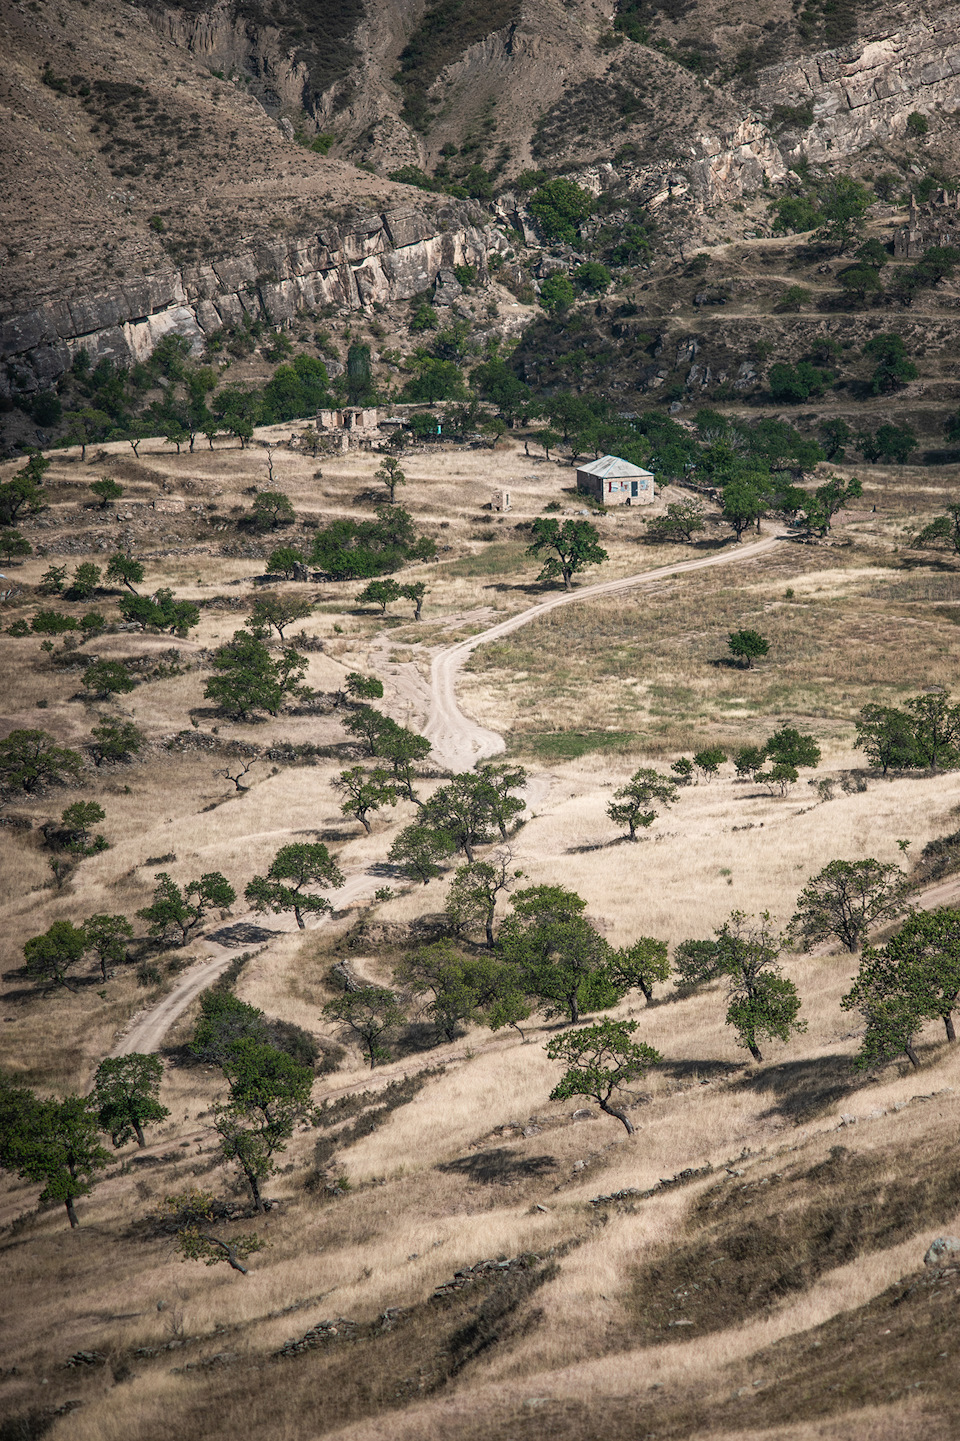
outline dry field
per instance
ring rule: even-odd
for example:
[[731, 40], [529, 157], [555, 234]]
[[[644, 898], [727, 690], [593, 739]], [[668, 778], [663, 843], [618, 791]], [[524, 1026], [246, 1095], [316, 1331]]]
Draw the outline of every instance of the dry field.
[[[551, 1026], [493, 1033], [473, 1027], [457, 1041], [427, 1049], [412, 1033], [373, 1074], [351, 1044], [338, 1071], [317, 1078], [314, 1099], [341, 1105], [340, 1131], [305, 1126], [283, 1155], [248, 1276], [182, 1261], [154, 1219], [163, 1197], [196, 1185], [242, 1203], [245, 1192], [218, 1162], [209, 1111], [223, 1083], [186, 1055], [195, 1005], [164, 1038], [166, 1121], [119, 1155], [68, 1231], [61, 1207], [36, 1210], [37, 1189], [5, 1176], [0, 1201], [3, 1272], [0, 1437], [78, 1441], [207, 1441], [258, 1433], [279, 1441], [320, 1438], [612, 1441], [643, 1436], [851, 1441], [956, 1436], [954, 1279], [916, 1279], [929, 1240], [960, 1227], [960, 1055], [933, 1025], [922, 1037], [920, 1075], [894, 1064], [866, 1077], [854, 1070], [855, 1020], [838, 1006], [856, 965], [847, 954], [786, 955], [808, 1030], [749, 1065], [726, 1026], [719, 987], [680, 997], [670, 984], [619, 1009], [664, 1056], [635, 1099], [633, 1137], [594, 1110], [547, 1099], [560, 1071], [543, 1054]], [[845, 519], [828, 548], [785, 544], [751, 563], [667, 580], [618, 600], [570, 605], [476, 652], [459, 690], [466, 711], [503, 734], [530, 771], [526, 820], [511, 842], [526, 877], [577, 888], [607, 939], [706, 937], [736, 907], [787, 922], [804, 881], [832, 858], [893, 860], [958, 827], [960, 774], [858, 783], [852, 719], [866, 700], [892, 701], [956, 677], [960, 576], [942, 557], [909, 551], [906, 539], [950, 494], [948, 473], [870, 469], [867, 508]], [[139, 986], [132, 966], [74, 991], [38, 996], [18, 973], [24, 940], [58, 920], [145, 906], [160, 868], [179, 881], [220, 869], [239, 891], [289, 838], [326, 839], [351, 878], [379, 862], [415, 807], [403, 802], [365, 833], [342, 817], [330, 781], [346, 762], [340, 711], [228, 724], [202, 698], [208, 653], [241, 625], [270, 547], [235, 523], [267, 476], [263, 448], [173, 455], [147, 441], [136, 461], [122, 445], [85, 465], [60, 455], [49, 474], [52, 508], [24, 530], [39, 553], [8, 573], [17, 590], [3, 605], [4, 729], [42, 725], [63, 743], [82, 747], [99, 712], [132, 715], [151, 743], [139, 762], [84, 771], [81, 785], [6, 806], [34, 826], [1, 826], [4, 1067], [49, 1094], [82, 1089], [134, 1017], [176, 986], [184, 966], [216, 949], [206, 937], [155, 957], [161, 982]], [[414, 727], [425, 717], [396, 667], [416, 666], [424, 693], [433, 651], [506, 618], [542, 597], [522, 527], [551, 500], [576, 513], [569, 469], [529, 458], [518, 443], [494, 451], [445, 450], [408, 455], [399, 500], [441, 547], [438, 560], [415, 571], [429, 586], [422, 623], [355, 607], [356, 586], [310, 584], [310, 685], [332, 693], [351, 669], [382, 673], [387, 711]], [[127, 535], [149, 581], [204, 605], [189, 641], [117, 630], [85, 646], [106, 657], [148, 657], [166, 669], [111, 706], [78, 699], [78, 675], [5, 626], [43, 606], [113, 613], [115, 596], [77, 604], [42, 599], [34, 589], [47, 565], [104, 558]], [[443, 910], [449, 875], [382, 901], [357, 900], [305, 935], [273, 916], [234, 986], [242, 999], [335, 1040], [322, 1015], [332, 963], [346, 955], [365, 978], [389, 984], [406, 922]], [[762, 740], [782, 718], [818, 734], [836, 794], [826, 802], [803, 780], [781, 799], [731, 775], [687, 789], [636, 846], [619, 840], [604, 807], [637, 764], [667, 761], [695, 744]], [[360, 453], [319, 462], [279, 449], [276, 481], [295, 503], [297, 543], [333, 515], [370, 516], [375, 457]], [[37, 825], [77, 798], [101, 801], [110, 849], [82, 862], [57, 890]], [[610, 561], [586, 580], [614, 579], [690, 557], [690, 548], [643, 545], [641, 517], [634, 511], [597, 518]], [[715, 664], [738, 625], [754, 625], [772, 640], [770, 658], [750, 673]], [[217, 772], [233, 739], [270, 749], [242, 795]], [[84, 509], [86, 483], [111, 473], [126, 487], [118, 522]], [[514, 1260], [432, 1300], [435, 1289], [483, 1259]], [[339, 1317], [338, 1335], [281, 1358], [280, 1347]], [[512, 489], [514, 510], [502, 518], [482, 508], [496, 485]], [[183, 513], [153, 510], [156, 497], [184, 499]], [[631, 1187], [652, 1195], [591, 1203]], [[96, 1353], [92, 1365], [64, 1366], [77, 1351]], [[284, 742], [324, 752], [299, 761]]]

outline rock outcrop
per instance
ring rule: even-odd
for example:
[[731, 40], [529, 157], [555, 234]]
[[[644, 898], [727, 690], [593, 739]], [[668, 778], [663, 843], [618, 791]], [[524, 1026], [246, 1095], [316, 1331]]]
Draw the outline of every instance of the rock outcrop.
[[433, 287], [439, 274], [468, 263], [483, 271], [489, 254], [508, 247], [504, 237], [477, 208], [449, 205], [428, 212], [412, 206], [365, 217], [342, 229], [332, 226], [306, 239], [259, 241], [225, 259], [157, 273], [98, 294], [88, 294], [50, 302], [0, 323], [0, 361], [6, 362], [6, 373], [0, 372], [0, 395], [28, 394], [51, 386], [70, 366], [77, 351], [84, 348], [93, 362], [108, 358], [123, 364], [145, 359], [164, 335], [176, 333], [187, 337], [199, 352], [206, 335], [251, 316], [281, 327], [299, 311], [329, 305], [347, 311], [410, 298]]
[[903, 138], [909, 113], [916, 111], [926, 115], [940, 105], [955, 108], [960, 72], [960, 8], [954, 7], [938, 14], [920, 13], [907, 22], [867, 40], [763, 71], [759, 83], [760, 100], [769, 107], [785, 105], [811, 109], [813, 122], [796, 141], [790, 157], [828, 163], [867, 146]]

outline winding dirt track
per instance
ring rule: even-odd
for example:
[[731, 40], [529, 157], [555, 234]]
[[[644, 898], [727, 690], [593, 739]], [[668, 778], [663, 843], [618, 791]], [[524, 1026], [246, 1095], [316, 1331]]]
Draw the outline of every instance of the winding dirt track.
[[[478, 762], [501, 752], [506, 744], [499, 733], [486, 729], [461, 711], [456, 696], [456, 678], [466, 658], [479, 646], [498, 639], [561, 606], [620, 593], [685, 572], [753, 559], [775, 548], [784, 537], [773, 535], [708, 556], [646, 571], [618, 580], [606, 582], [555, 595], [476, 635], [441, 650], [433, 657], [429, 690], [414, 665], [384, 663], [382, 668], [410, 709], [427, 714], [423, 729], [438, 763], [453, 772], [469, 770]], [[158, 1049], [171, 1025], [206, 988], [229, 966], [237, 951], [208, 941], [209, 956], [186, 971], [176, 986], [151, 1009], [134, 1017], [126, 1032], [119, 1038], [111, 1054], [149, 1053]], [[344, 886], [329, 897], [338, 908], [371, 895], [384, 881], [383, 875], [368, 870], [349, 876]], [[237, 919], [257, 922], [260, 918], [250, 915]]]

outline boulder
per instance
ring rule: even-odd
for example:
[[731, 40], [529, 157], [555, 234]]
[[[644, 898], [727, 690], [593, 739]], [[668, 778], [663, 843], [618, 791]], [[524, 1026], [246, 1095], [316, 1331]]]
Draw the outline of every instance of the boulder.
[[950, 1263], [952, 1257], [960, 1261], [960, 1238], [953, 1236], [939, 1236], [932, 1242], [924, 1257], [924, 1265], [933, 1268], [938, 1268]]

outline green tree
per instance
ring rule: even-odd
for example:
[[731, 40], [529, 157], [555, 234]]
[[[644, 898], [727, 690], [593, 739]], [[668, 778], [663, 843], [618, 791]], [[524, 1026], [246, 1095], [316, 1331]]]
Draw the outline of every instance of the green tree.
[[955, 554], [960, 555], [960, 504], [947, 505], [947, 514], [938, 517], [915, 536], [913, 546], [921, 547], [943, 543]]
[[834, 380], [833, 372], [818, 368], [807, 361], [801, 361], [792, 366], [781, 362], [771, 365], [768, 376], [771, 397], [777, 402], [799, 403], [809, 399], [821, 397]]
[[914, 718], [906, 712], [893, 707], [868, 704], [861, 709], [856, 725], [857, 747], [864, 751], [871, 766], [880, 769], [885, 777], [890, 769], [899, 770], [912, 769], [923, 764], [917, 749]]
[[0, 1083], [0, 1167], [19, 1175], [23, 1179], [43, 1186], [39, 1203], [63, 1202], [72, 1229], [79, 1225], [74, 1206], [75, 1199], [91, 1193], [97, 1175], [110, 1161], [109, 1153], [99, 1144], [97, 1118], [90, 1098], [69, 1095], [62, 1100], [41, 1100], [24, 1087], [2, 1079]]
[[223, 1068], [235, 1043], [243, 1038], [267, 1045], [271, 1038], [264, 1013], [256, 1007], [242, 1001], [227, 989], [216, 986], [202, 994], [200, 1001], [200, 1013], [196, 1021], [190, 1045], [191, 1052], [205, 1063]]
[[858, 1068], [867, 1069], [901, 1055], [906, 1055], [914, 1069], [919, 1069], [921, 1063], [913, 1043], [927, 1018], [921, 996], [915, 994], [909, 981], [904, 985], [895, 965], [888, 959], [885, 948], [878, 950], [866, 948], [862, 955], [859, 971], [851, 989], [841, 1000], [841, 1009], [857, 1011], [866, 1025], [856, 1061]]
[[548, 1059], [567, 1065], [566, 1072], [550, 1094], [551, 1100], [564, 1100], [574, 1096], [584, 1096], [595, 1101], [603, 1112], [619, 1120], [629, 1134], [634, 1134], [634, 1128], [618, 1095], [646, 1075], [650, 1068], [662, 1060], [660, 1053], [650, 1046], [632, 1039], [637, 1022], [606, 1019], [597, 1024], [551, 1038], [545, 1048]]
[[181, 890], [165, 871], [157, 874], [153, 904], [139, 911], [138, 916], [148, 922], [151, 934], [163, 937], [172, 925], [180, 929], [182, 946], [187, 943], [190, 931], [200, 928], [211, 908], [226, 909], [236, 900], [236, 892], [220, 872], [206, 873], [199, 878], [192, 880]]
[[883, 287], [877, 270], [871, 266], [859, 264], [847, 267], [838, 274], [838, 282], [842, 290], [855, 296], [861, 303], [865, 302], [867, 295], [882, 295]]
[[33, 553], [33, 548], [23, 535], [17, 529], [2, 529], [0, 533], [0, 553], [7, 564], [15, 560], [20, 560]]
[[424, 822], [452, 837], [458, 849], [462, 849], [469, 863], [474, 861], [474, 847], [489, 842], [493, 829], [499, 830], [504, 813], [505, 799], [493, 781], [481, 773], [475, 774], [467, 772], [458, 775], [448, 784], [439, 788], [422, 808], [421, 814]]
[[627, 827], [629, 839], [635, 841], [637, 827], [647, 828], [652, 824], [658, 813], [653, 807], [655, 803], [669, 807], [676, 801], [678, 792], [675, 782], [665, 775], [652, 768], [640, 767], [625, 786], [615, 791], [613, 800], [607, 807], [606, 814], [615, 824]]
[[271, 910], [276, 914], [293, 910], [299, 930], [305, 928], [304, 913], [319, 914], [332, 910], [331, 901], [305, 888], [312, 885], [336, 890], [345, 884], [344, 875], [324, 844], [297, 842], [283, 847], [277, 852], [265, 877], [255, 876], [246, 888], [245, 895], [248, 902], [260, 913]]
[[35, 634], [52, 635], [60, 635], [78, 629], [78, 623], [75, 618], [58, 611], [41, 610], [34, 615], [31, 621], [31, 629]]
[[549, 241], [575, 245], [579, 240], [579, 225], [594, 212], [595, 204], [594, 198], [589, 192], [564, 177], [557, 177], [547, 181], [536, 189], [528, 203], [528, 208], [536, 219], [545, 237]]
[[826, 419], [820, 423], [820, 433], [822, 437], [827, 461], [842, 462], [845, 456], [845, 446], [851, 442], [853, 434], [848, 423], [840, 417]]
[[375, 739], [375, 748], [377, 756], [389, 762], [395, 784], [406, 799], [419, 805], [419, 799], [413, 789], [414, 765], [425, 760], [431, 751], [430, 742], [424, 737], [384, 717], [385, 725], [378, 730]]
[[400, 868], [403, 874], [409, 878], [421, 881], [425, 885], [443, 872], [440, 862], [454, 854], [457, 848], [456, 841], [446, 832], [429, 825], [414, 823], [401, 830], [388, 852], [389, 861]]
[[234, 1163], [247, 1180], [257, 1212], [264, 1212], [260, 1183], [277, 1169], [273, 1158], [284, 1151], [296, 1125], [309, 1109], [313, 1078], [310, 1070], [276, 1047], [248, 1038], [241, 1038], [232, 1045], [222, 1064], [230, 1089], [227, 1101], [215, 1107], [215, 1125], [224, 1159]]
[[671, 973], [667, 944], [650, 937], [640, 937], [630, 946], [614, 952], [610, 962], [610, 974], [615, 986], [624, 993], [633, 988], [640, 989], [648, 1006], [653, 1002], [653, 985], [658, 982], [665, 982]]
[[539, 559], [546, 553], [538, 581], [545, 584], [561, 578], [565, 589], [570, 590], [572, 576], [584, 570], [587, 566], [601, 564], [608, 559], [607, 552], [600, 547], [598, 531], [590, 522], [570, 520], [560, 522], [554, 519], [541, 517], [534, 520], [531, 527], [533, 539], [525, 554]]
[[524, 873], [512, 865], [512, 853], [504, 849], [487, 861], [468, 862], [457, 869], [446, 898], [446, 913], [451, 925], [459, 932], [478, 926], [484, 929], [488, 948], [494, 949], [494, 924], [498, 897], [507, 894]]
[[254, 597], [251, 612], [247, 619], [254, 636], [259, 639], [273, 628], [282, 642], [286, 627], [311, 615], [314, 609], [313, 603], [304, 597], [296, 595], [286, 595], [272, 591], [261, 591]]
[[123, 914], [96, 913], [83, 921], [81, 928], [86, 938], [86, 949], [94, 953], [100, 966], [102, 979], [108, 980], [108, 966], [119, 965], [127, 959], [125, 942], [133, 936], [133, 927]]
[[811, 301], [811, 292], [803, 286], [797, 285], [790, 285], [781, 295], [774, 307], [776, 311], [797, 313]]
[[724, 975], [722, 960], [723, 954], [717, 940], [704, 940], [688, 939], [677, 945], [674, 955], [675, 983], [677, 988], [686, 991], [714, 982]]
[[427, 589], [426, 582], [407, 583], [400, 587], [401, 598], [411, 601], [414, 606], [414, 620], [418, 622], [422, 620], [422, 608]]
[[91, 662], [85, 669], [81, 678], [81, 683], [96, 699], [101, 700], [117, 694], [125, 694], [135, 690], [135, 683], [123, 662], [103, 659]]
[[718, 746], [711, 746], [702, 749], [694, 754], [692, 762], [705, 780], [713, 778], [718, 772], [720, 767], [727, 759], [727, 755], [723, 748]]
[[96, 801], [78, 801], [65, 808], [61, 815], [61, 823], [67, 838], [67, 848], [78, 856], [87, 856], [106, 849], [108, 844], [102, 833], [91, 837], [91, 828], [105, 819], [106, 813]]
[[746, 668], [752, 668], [754, 660], [765, 656], [769, 650], [769, 642], [758, 632], [751, 629], [742, 629], [728, 635], [728, 647], [732, 655]]
[[659, 542], [683, 541], [691, 544], [694, 535], [706, 529], [706, 512], [700, 501], [694, 499], [669, 504], [664, 515], [650, 518], [644, 521], [648, 539]]
[[554, 273], [544, 280], [540, 289], [539, 300], [542, 307], [553, 315], [561, 314], [568, 310], [575, 300], [575, 293], [573, 285], [569, 277], [561, 273]]
[[391, 579], [371, 581], [356, 597], [356, 604], [361, 605], [371, 604], [379, 606], [381, 614], [385, 615], [387, 606], [402, 597], [403, 592], [400, 586]]
[[388, 1044], [390, 1036], [404, 1023], [405, 1016], [398, 998], [390, 989], [378, 987], [365, 987], [355, 991], [346, 992], [324, 1005], [324, 1015], [343, 1024], [357, 1039], [367, 1057], [371, 1070], [377, 1063], [391, 1060]]
[[866, 213], [874, 201], [874, 197], [866, 186], [851, 177], [839, 175], [827, 180], [819, 189], [818, 198], [821, 222], [817, 237], [840, 253], [848, 247], [863, 230]]
[[876, 360], [877, 364], [870, 382], [871, 391], [875, 394], [887, 393], [901, 388], [910, 381], [917, 378], [919, 373], [915, 364], [909, 359], [903, 338], [895, 333], [885, 332], [872, 337], [864, 346], [863, 354]]
[[930, 911], [918, 911], [909, 916], [896, 936], [886, 943], [884, 950], [888, 964], [895, 966], [901, 991], [916, 998], [926, 1017], [943, 1021], [948, 1042], [956, 1041], [953, 1013], [960, 997], [960, 913], [954, 907], [939, 907]]
[[99, 499], [101, 509], [105, 509], [110, 502], [120, 500], [124, 493], [123, 488], [112, 478], [108, 476], [103, 476], [90, 484], [89, 489]]
[[729, 983], [727, 1021], [736, 1031], [739, 1045], [747, 1049], [756, 1063], [763, 1060], [758, 1043], [765, 1037], [786, 1042], [793, 1032], [802, 1032], [806, 1026], [798, 1017], [801, 1003], [794, 983], [780, 974], [777, 962], [782, 945], [771, 928], [768, 912], [762, 914], [758, 925], [750, 925], [751, 918], [736, 909], [727, 921], [715, 932], [718, 948], [718, 967]]
[[89, 599], [96, 591], [100, 584], [102, 573], [99, 567], [90, 562], [84, 562], [76, 567], [69, 588], [68, 598], [72, 600], [82, 600]]
[[612, 282], [612, 275], [608, 268], [604, 265], [594, 261], [587, 261], [579, 265], [574, 271], [571, 278], [576, 289], [582, 292], [593, 294], [602, 294], [606, 292]]
[[913, 137], [918, 137], [926, 134], [929, 128], [927, 117], [920, 112], [916, 111], [912, 111], [907, 117], [906, 125], [907, 133]]
[[782, 726], [768, 738], [764, 748], [765, 756], [775, 762], [798, 767], [817, 767], [821, 758], [821, 750], [813, 735], [799, 732], [795, 727]]
[[366, 833], [372, 832], [368, 816], [387, 805], [397, 806], [397, 789], [391, 782], [390, 773], [378, 766], [368, 773], [361, 765], [342, 771], [337, 779], [332, 782], [333, 788], [343, 796], [340, 814], [353, 817], [360, 822]]
[[34, 452], [26, 463], [8, 482], [0, 485], [0, 526], [15, 526], [22, 512], [36, 513], [45, 508], [46, 502], [43, 486], [43, 477], [51, 462], [38, 452]]
[[48, 785], [61, 784], [78, 778], [83, 764], [81, 756], [74, 750], [58, 746], [51, 735], [42, 729], [23, 728], [11, 731], [0, 743], [0, 788], [7, 791], [21, 791], [31, 795]]
[[54, 987], [67, 986], [69, 982], [67, 972], [80, 962], [88, 947], [86, 933], [67, 920], [54, 921], [45, 933], [33, 937], [24, 944], [25, 970], [30, 979], [39, 985]]
[[381, 482], [387, 489], [391, 506], [395, 501], [395, 494], [397, 487], [406, 484], [406, 475], [400, 467], [398, 460], [393, 457], [386, 456], [375, 473], [375, 478]]
[[94, 1082], [93, 1101], [98, 1111], [98, 1122], [101, 1129], [110, 1134], [115, 1149], [121, 1147], [134, 1135], [140, 1148], [145, 1147], [144, 1126], [164, 1120], [171, 1112], [157, 1100], [163, 1075], [163, 1064], [157, 1055], [130, 1053], [123, 1056], [105, 1059], [98, 1067]]
[[376, 677], [366, 677], [356, 672], [350, 672], [345, 678], [345, 692], [352, 700], [365, 702], [374, 699], [382, 699], [384, 692], [383, 683]]
[[936, 772], [942, 765], [951, 766], [957, 764], [960, 745], [960, 706], [951, 706], [949, 696], [941, 692], [919, 695], [905, 703], [913, 718], [915, 744], [918, 764]]
[[759, 526], [759, 521], [769, 508], [768, 498], [751, 479], [743, 478], [733, 480], [724, 486], [722, 517], [734, 530], [738, 543], [742, 538], [743, 533], [752, 526]]
[[288, 579], [295, 575], [297, 568], [305, 565], [305, 559], [302, 553], [293, 546], [283, 546], [275, 549], [271, 554], [267, 562], [268, 570], [272, 572], [279, 572]]
[[855, 477], [848, 482], [844, 482], [842, 477], [834, 476], [816, 488], [812, 496], [806, 497], [803, 519], [807, 526], [821, 535], [825, 535], [831, 529], [833, 517], [853, 499], [859, 499], [862, 495], [862, 483]]
[[773, 207], [776, 217], [773, 224], [773, 234], [802, 233], [815, 229], [820, 223], [822, 217], [814, 201], [806, 196], [787, 195], [778, 200]]
[[857, 862], [832, 861], [808, 882], [798, 898], [797, 909], [790, 923], [790, 932], [808, 950], [815, 944], [837, 938], [851, 954], [860, 949], [870, 928], [892, 919], [907, 907], [908, 881], [898, 866], [868, 858]]
[[273, 490], [259, 491], [253, 500], [251, 512], [256, 528], [261, 531], [272, 530], [293, 523], [296, 518], [293, 506], [288, 496], [282, 492]]
[[542, 885], [516, 892], [512, 900], [512, 912], [502, 923], [497, 942], [498, 953], [516, 968], [521, 986], [548, 1018], [562, 1016], [575, 1025], [583, 1013], [603, 1009], [615, 1004], [620, 995], [610, 973], [611, 949], [583, 914], [585, 902], [575, 893], [561, 887]]
[[105, 577], [109, 581], [118, 581], [135, 595], [134, 583], [139, 584], [143, 582], [145, 574], [143, 563], [130, 556], [117, 552], [109, 558]]
[[242, 1262], [263, 1249], [263, 1243], [255, 1233], [233, 1235], [226, 1241], [201, 1230], [201, 1226], [213, 1222], [217, 1215], [216, 1197], [197, 1191], [183, 1195], [166, 1197], [165, 1209], [172, 1214], [177, 1222], [177, 1250], [182, 1260], [200, 1260], [208, 1266], [224, 1262], [242, 1275], [249, 1274]]
[[496, 827], [503, 841], [507, 841], [509, 825], [526, 809], [526, 802], [511, 792], [521, 790], [526, 786], [528, 777], [525, 768], [514, 763], [501, 761], [487, 761], [479, 764], [476, 769], [477, 776], [489, 789], [489, 804], [491, 820]]
[[98, 725], [93, 728], [89, 745], [90, 755], [98, 769], [104, 762], [117, 763], [128, 760], [131, 756], [140, 752], [144, 744], [144, 737], [132, 721], [118, 721], [106, 716], [99, 716]]
[[377, 755], [381, 736], [393, 724], [388, 717], [374, 707], [362, 705], [346, 718], [343, 724], [346, 731], [365, 745], [367, 753], [372, 757]]
[[445, 939], [409, 952], [394, 969], [394, 982], [417, 999], [429, 998], [427, 1009], [439, 1040], [455, 1041], [462, 1023], [480, 1021], [480, 998], [469, 961], [459, 955], [449, 940]]
[[48, 595], [59, 595], [63, 593], [67, 579], [67, 567], [52, 565], [43, 573], [37, 589], [42, 593]]
[[261, 639], [241, 629], [229, 641], [214, 652], [211, 663], [217, 674], [207, 681], [203, 694], [240, 720], [259, 709], [264, 709], [273, 715], [277, 714], [286, 696], [302, 694], [302, 680], [307, 668], [307, 660], [294, 649], [286, 647], [275, 662]]

